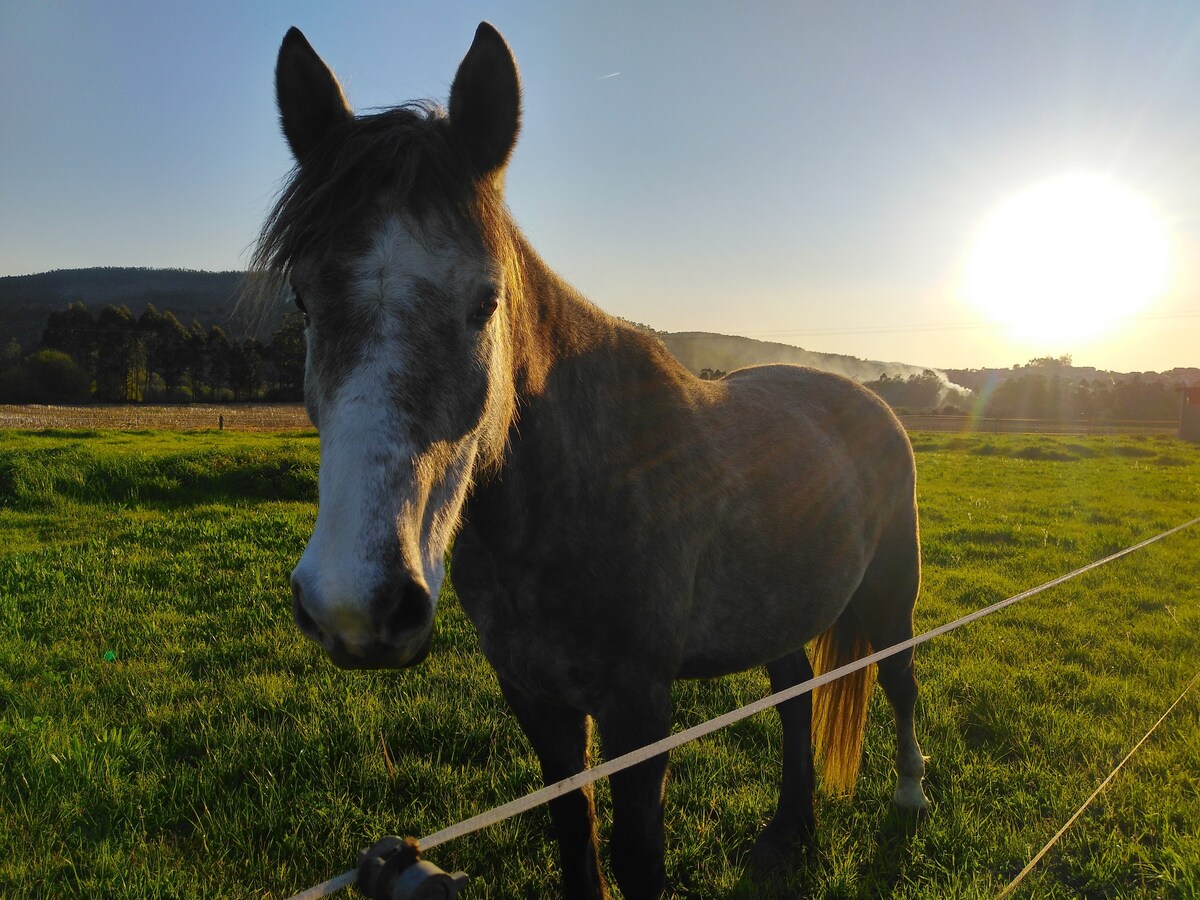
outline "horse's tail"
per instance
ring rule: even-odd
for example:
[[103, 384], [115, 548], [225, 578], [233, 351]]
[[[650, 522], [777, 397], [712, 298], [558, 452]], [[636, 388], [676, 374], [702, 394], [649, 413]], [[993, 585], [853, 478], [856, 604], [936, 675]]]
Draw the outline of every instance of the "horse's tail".
[[[827, 790], [838, 793], [852, 793], [859, 773], [867, 708], [876, 675], [876, 666], [873, 664], [815, 689], [813, 696], [813, 736], [817, 756], [823, 759], [822, 782]], [[816, 638], [813, 647], [813, 665], [818, 676], [868, 655], [872, 649], [854, 613], [847, 608], [831, 628]]]

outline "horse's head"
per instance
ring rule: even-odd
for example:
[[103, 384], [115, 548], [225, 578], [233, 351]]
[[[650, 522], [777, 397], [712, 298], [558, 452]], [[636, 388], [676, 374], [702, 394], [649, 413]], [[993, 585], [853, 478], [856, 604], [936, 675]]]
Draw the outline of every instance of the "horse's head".
[[306, 406], [320, 433], [319, 507], [315, 530], [291, 578], [296, 622], [342, 668], [404, 667], [419, 662], [428, 651], [446, 552], [475, 473], [498, 459], [512, 414], [510, 302], [518, 290], [512, 226], [502, 203], [503, 173], [519, 127], [519, 80], [511, 54], [501, 35], [483, 23], [452, 84], [448, 114], [429, 105], [411, 105], [356, 119], [333, 75], [297, 29], [283, 40], [275, 74], [283, 130], [298, 165], [264, 229], [254, 260], [258, 268], [286, 276], [307, 322]]

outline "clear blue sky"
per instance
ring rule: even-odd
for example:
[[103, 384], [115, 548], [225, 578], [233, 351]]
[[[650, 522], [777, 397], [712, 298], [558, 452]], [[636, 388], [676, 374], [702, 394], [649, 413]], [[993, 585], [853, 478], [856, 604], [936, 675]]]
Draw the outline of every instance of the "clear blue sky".
[[[514, 48], [524, 79], [525, 125], [508, 180], [510, 208], [546, 259], [604, 309], [660, 329], [732, 332], [828, 351], [942, 367], [1012, 365], [1035, 355], [1073, 353], [1077, 364], [1128, 370], [1200, 365], [1200, 13], [1195, 3], [582, 3], [307, 3], [33, 2], [4, 0], [0, 13], [0, 275], [99, 265], [238, 269], [290, 161], [277, 128], [272, 78], [275, 53], [286, 28], [297, 24], [338, 74], [358, 110], [445, 93], [479, 19], [493, 21]], [[1002, 199], [1069, 170], [1103, 173], [1147, 197], [1168, 225], [1176, 269], [1169, 293], [1111, 335], [1074, 347], [1069, 339], [1017, 341], [987, 327], [959, 295], [962, 266], [979, 223]]]

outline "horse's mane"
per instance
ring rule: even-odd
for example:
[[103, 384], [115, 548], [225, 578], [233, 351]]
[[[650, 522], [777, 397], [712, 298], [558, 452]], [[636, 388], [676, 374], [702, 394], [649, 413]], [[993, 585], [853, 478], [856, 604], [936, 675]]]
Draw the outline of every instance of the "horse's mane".
[[351, 119], [334, 127], [293, 169], [266, 220], [254, 246], [243, 301], [253, 314], [264, 314], [266, 305], [279, 302], [293, 261], [316, 248], [327, 252], [357, 236], [353, 230], [365, 224], [382, 200], [422, 220], [432, 212], [483, 227], [484, 240], [490, 242], [503, 218], [503, 201], [490, 183], [480, 180], [452, 133], [446, 112], [434, 102], [418, 101]]

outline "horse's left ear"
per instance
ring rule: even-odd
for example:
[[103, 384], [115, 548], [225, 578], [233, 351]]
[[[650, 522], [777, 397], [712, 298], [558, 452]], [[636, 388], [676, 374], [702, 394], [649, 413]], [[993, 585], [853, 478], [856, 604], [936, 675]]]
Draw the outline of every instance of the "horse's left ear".
[[334, 74], [314, 50], [299, 29], [292, 27], [285, 36], [278, 55], [276, 67], [276, 93], [282, 128], [296, 160], [300, 162], [335, 125], [355, 117]]
[[451, 129], [466, 151], [481, 176], [496, 173], [505, 166], [515, 145], [520, 123], [520, 82], [515, 60], [505, 40], [495, 28], [484, 21], [478, 26], [473, 43], [458, 69], [451, 88], [449, 106]]

